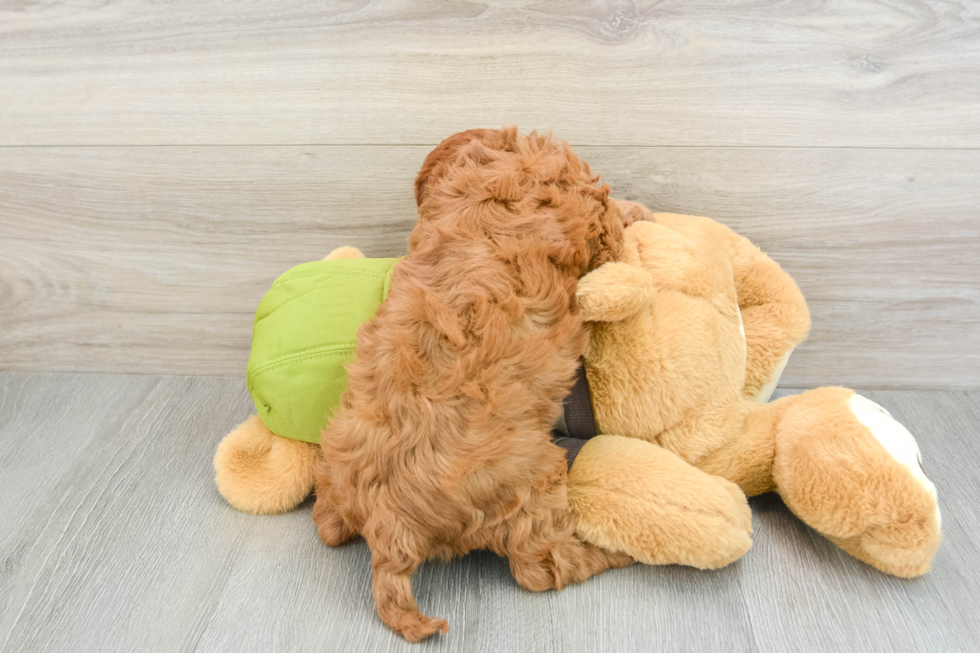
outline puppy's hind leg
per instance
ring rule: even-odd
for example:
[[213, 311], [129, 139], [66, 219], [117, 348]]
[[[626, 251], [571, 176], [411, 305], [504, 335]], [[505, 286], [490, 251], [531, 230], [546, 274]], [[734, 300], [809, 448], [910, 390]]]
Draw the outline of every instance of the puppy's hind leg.
[[356, 531], [350, 527], [338, 510], [330, 491], [329, 470], [322, 461], [315, 469], [315, 486], [316, 500], [313, 508], [312, 515], [322, 541], [329, 546], [339, 546], [352, 539], [357, 535]]
[[[618, 568], [631, 564], [634, 560], [625, 553], [608, 551], [592, 544], [583, 542], [574, 535], [574, 517], [567, 507], [566, 487], [563, 483], [552, 488], [545, 494], [535, 495], [525, 505], [522, 511], [508, 522], [507, 554], [514, 579], [523, 587], [531, 591], [559, 590], [568, 585], [579, 583], [610, 568]], [[514, 537], [514, 533], [528, 533], [527, 537], [520, 539]]]
[[511, 571], [518, 584], [531, 591], [559, 590], [568, 585], [579, 583], [610, 568], [619, 568], [630, 564], [634, 561], [628, 554], [607, 551], [591, 544], [580, 541], [570, 532], [567, 537], [555, 542], [549, 549], [532, 553], [513, 554], [509, 557]]

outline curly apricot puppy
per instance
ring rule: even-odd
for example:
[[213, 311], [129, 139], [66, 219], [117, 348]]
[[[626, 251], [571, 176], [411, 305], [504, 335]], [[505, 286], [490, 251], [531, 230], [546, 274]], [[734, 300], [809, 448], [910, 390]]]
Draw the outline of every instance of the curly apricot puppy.
[[358, 356], [348, 369], [349, 390], [322, 440], [324, 459], [317, 469], [314, 518], [323, 541], [334, 547], [361, 533], [372, 552], [373, 591], [379, 616], [389, 627], [412, 642], [449, 629], [446, 621], [422, 615], [411, 592], [410, 576], [423, 560], [450, 557], [485, 547], [508, 559], [516, 581], [529, 590], [557, 589], [632, 560], [577, 540], [566, 494], [566, 464], [563, 450], [551, 443], [550, 431], [588, 341], [574, 298], [579, 276], [620, 254], [624, 221], [607, 191], [565, 143], [511, 129], [462, 132], [446, 140], [427, 157], [416, 186], [420, 218], [409, 239], [409, 256], [395, 267], [390, 291], [377, 316], [358, 331]]

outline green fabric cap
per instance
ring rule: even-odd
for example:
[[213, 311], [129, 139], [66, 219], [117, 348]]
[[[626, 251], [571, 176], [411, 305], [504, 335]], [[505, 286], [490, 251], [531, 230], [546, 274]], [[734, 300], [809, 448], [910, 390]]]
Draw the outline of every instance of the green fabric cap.
[[259, 304], [254, 323], [252, 347], [247, 370], [247, 385], [259, 415], [265, 425], [277, 435], [319, 444], [321, 430], [326, 427], [347, 387], [345, 365], [355, 358], [357, 329], [373, 317], [387, 294], [396, 258], [363, 258], [310, 262], [296, 266], [278, 278]]

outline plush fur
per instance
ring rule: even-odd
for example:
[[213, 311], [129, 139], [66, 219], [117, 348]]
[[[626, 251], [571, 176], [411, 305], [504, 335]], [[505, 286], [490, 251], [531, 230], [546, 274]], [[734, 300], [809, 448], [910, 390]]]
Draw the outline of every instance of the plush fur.
[[582, 448], [569, 475], [569, 501], [584, 518], [579, 520], [577, 530], [582, 538], [608, 549], [631, 552], [638, 561], [650, 564], [682, 564], [704, 569], [720, 568], [741, 557], [751, 546], [751, 513], [741, 489], [727, 480], [701, 472], [670, 452], [637, 439], [618, 436], [601, 436], [592, 439]]
[[426, 160], [416, 186], [420, 218], [409, 239], [409, 256], [394, 269], [390, 293], [375, 318], [359, 330], [357, 357], [348, 369], [349, 390], [322, 440], [323, 460], [317, 465], [314, 516], [322, 540], [335, 547], [360, 533], [371, 548], [374, 596], [379, 615], [388, 626], [412, 642], [449, 629], [445, 621], [421, 615], [411, 591], [410, 576], [422, 561], [436, 557], [445, 559], [484, 547], [508, 558], [515, 580], [530, 590], [557, 589], [631, 560], [576, 539], [574, 518], [568, 508], [564, 451], [550, 442], [550, 431], [589, 337], [574, 302], [578, 277], [621, 254], [623, 218], [603, 187], [567, 145], [537, 134], [523, 135], [512, 129], [471, 131], [447, 139]]
[[268, 429], [257, 415], [252, 415], [224, 438], [219, 445], [214, 458], [215, 480], [220, 492], [232, 506], [241, 511], [256, 514], [274, 514], [292, 509], [308, 496], [313, 486], [313, 474], [314, 466], [319, 457], [319, 447], [306, 442], [281, 437]]
[[[582, 538], [646, 561], [715, 566], [748, 549], [749, 524], [736, 518], [747, 509], [744, 496], [777, 490], [794, 513], [855, 557], [893, 575], [914, 576], [926, 572], [942, 537], [935, 488], [921, 471], [915, 439], [882, 408], [844, 388], [824, 388], [760, 404], [774, 386], [790, 352], [807, 334], [810, 320], [804, 299], [792, 279], [750, 242], [710, 219], [650, 212], [629, 204], [621, 212], [642, 219], [626, 230], [622, 259], [590, 273], [579, 283], [578, 296], [583, 316], [594, 323], [585, 363], [599, 432], [637, 439], [628, 450], [621, 437], [602, 435], [587, 445], [571, 470], [569, 493]], [[662, 462], [655, 481], [643, 480], [654, 460]], [[740, 495], [732, 497], [730, 482], [739, 485]]]
[[[773, 483], [790, 509], [810, 525], [854, 557], [892, 575], [910, 578], [926, 573], [941, 540], [940, 519], [935, 488], [885, 449], [872, 431], [859, 420], [861, 413], [854, 409], [855, 392], [844, 388], [822, 388], [793, 397], [782, 398], [781, 402], [772, 467]], [[882, 423], [886, 429], [901, 428], [887, 412], [876, 406], [882, 413]], [[921, 472], [920, 462], [914, 459], [910, 462]]]

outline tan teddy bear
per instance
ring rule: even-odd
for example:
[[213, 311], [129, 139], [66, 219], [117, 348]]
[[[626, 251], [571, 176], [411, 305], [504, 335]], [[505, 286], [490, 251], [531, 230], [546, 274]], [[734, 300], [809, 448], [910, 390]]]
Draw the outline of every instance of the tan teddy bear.
[[779, 266], [746, 239], [708, 218], [652, 213], [642, 206], [623, 202], [622, 209], [638, 219], [627, 231], [622, 261], [604, 265], [581, 280], [577, 297], [584, 317], [594, 324], [585, 364], [598, 432], [604, 434], [587, 441], [569, 472], [569, 500], [578, 517], [579, 537], [650, 563], [680, 563], [705, 568], [718, 567], [740, 557], [750, 546], [751, 521], [745, 497], [775, 490], [797, 516], [853, 556], [889, 574], [907, 577], [925, 573], [940, 542], [940, 517], [935, 487], [923, 473], [915, 438], [882, 407], [846, 388], [820, 388], [766, 404], [793, 348], [807, 336], [810, 315], [795, 283]]

